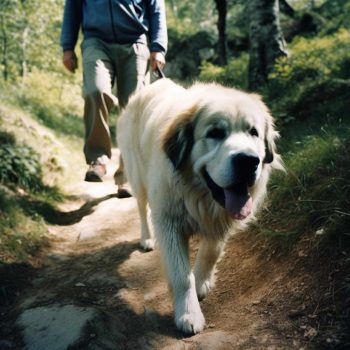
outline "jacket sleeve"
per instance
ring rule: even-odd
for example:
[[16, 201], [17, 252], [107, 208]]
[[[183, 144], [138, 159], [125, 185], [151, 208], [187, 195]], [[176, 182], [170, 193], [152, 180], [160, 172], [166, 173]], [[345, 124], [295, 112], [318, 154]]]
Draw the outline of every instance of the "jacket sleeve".
[[149, 0], [149, 16], [150, 26], [149, 30], [150, 52], [160, 52], [165, 55], [167, 49], [168, 39], [167, 35], [166, 16], [166, 12], [165, 7], [164, 0]]
[[76, 44], [78, 39], [79, 31], [81, 26], [83, 9], [82, 8], [83, 4], [83, 0], [66, 0], [65, 3], [63, 19], [60, 41], [63, 51], [74, 50]]

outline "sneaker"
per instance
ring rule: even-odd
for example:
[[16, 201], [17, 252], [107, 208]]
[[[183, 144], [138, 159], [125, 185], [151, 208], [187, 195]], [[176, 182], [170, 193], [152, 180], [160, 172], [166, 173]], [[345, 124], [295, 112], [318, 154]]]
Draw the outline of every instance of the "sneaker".
[[93, 161], [95, 162], [91, 162], [85, 176], [85, 181], [90, 182], [101, 182], [103, 181], [103, 177], [106, 173], [106, 165], [98, 161]]

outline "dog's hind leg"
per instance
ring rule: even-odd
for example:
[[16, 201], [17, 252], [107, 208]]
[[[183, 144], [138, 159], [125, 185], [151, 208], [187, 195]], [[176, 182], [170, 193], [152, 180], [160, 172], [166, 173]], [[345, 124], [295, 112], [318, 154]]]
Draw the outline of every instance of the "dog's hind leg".
[[178, 329], [187, 334], [194, 334], [203, 330], [205, 324], [205, 320], [198, 301], [195, 285], [195, 278], [190, 265], [188, 246], [188, 239], [174, 229], [174, 222], [165, 222], [155, 225], [156, 234], [164, 265], [166, 269], [169, 285], [172, 291], [175, 315], [175, 322]]
[[215, 280], [215, 267], [217, 262], [222, 254], [225, 245], [225, 241], [213, 240], [204, 237], [201, 241], [198, 253], [196, 259], [194, 267], [194, 271], [196, 284], [196, 289], [199, 300], [201, 300], [206, 297], [211, 288], [214, 286]]
[[141, 247], [146, 251], [150, 251], [154, 249], [155, 243], [155, 242], [152, 231], [149, 226], [148, 214], [147, 201], [147, 197], [144, 195], [139, 195], [139, 193], [136, 197], [138, 206], [141, 224]]
[[118, 168], [114, 174], [114, 180], [116, 185], [121, 186], [127, 182], [127, 178], [126, 177], [124, 167], [124, 163], [121, 155], [120, 153], [119, 159], [119, 163]]
[[119, 157], [119, 164], [118, 168], [114, 174], [114, 181], [118, 188], [118, 197], [120, 198], [124, 198], [131, 197], [131, 195], [128, 190], [125, 189], [124, 186], [127, 181], [127, 178], [125, 172], [123, 159], [121, 155]]

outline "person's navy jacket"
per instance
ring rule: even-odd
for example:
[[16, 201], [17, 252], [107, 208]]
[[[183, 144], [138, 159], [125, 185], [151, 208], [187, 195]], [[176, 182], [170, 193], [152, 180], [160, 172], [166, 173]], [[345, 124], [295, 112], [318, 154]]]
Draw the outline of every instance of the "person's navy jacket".
[[139, 43], [149, 44], [151, 52], [160, 52], [165, 53], [167, 48], [167, 33], [164, 0], [66, 0], [65, 5], [61, 36], [61, 45], [64, 51], [69, 50], [74, 50], [77, 41], [80, 28], [82, 28], [85, 39], [93, 37], [98, 38], [108, 43], [128, 44]]

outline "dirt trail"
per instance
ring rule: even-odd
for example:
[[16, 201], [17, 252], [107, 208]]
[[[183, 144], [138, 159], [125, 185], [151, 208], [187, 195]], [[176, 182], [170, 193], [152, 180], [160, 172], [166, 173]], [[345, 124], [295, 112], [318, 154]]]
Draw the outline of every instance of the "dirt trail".
[[[49, 226], [51, 245], [43, 268], [37, 271], [31, 283], [19, 297], [20, 301], [15, 308], [16, 339], [9, 341], [0, 339], [0, 349], [56, 350], [71, 349], [208, 349], [301, 349], [314, 335], [315, 330], [307, 321], [303, 324], [291, 315], [296, 298], [302, 298], [302, 285], [291, 276], [291, 268], [281, 263], [277, 270], [276, 263], [256, 254], [250, 240], [245, 239], [243, 233], [235, 237], [229, 242], [224, 259], [219, 263], [216, 287], [201, 304], [207, 323], [204, 333], [191, 337], [185, 337], [177, 331], [173, 322], [171, 299], [161, 270], [158, 250], [145, 253], [139, 249], [139, 221], [134, 198], [118, 199], [112, 177], [116, 165], [109, 164], [106, 181], [102, 183], [77, 183], [67, 189], [72, 194], [72, 200], [59, 207], [63, 214], [57, 216], [57, 224]], [[301, 308], [307, 302], [304, 298], [297, 303]], [[196, 246], [195, 240], [192, 244], [195, 252]], [[286, 300], [287, 306], [278, 300]]]

